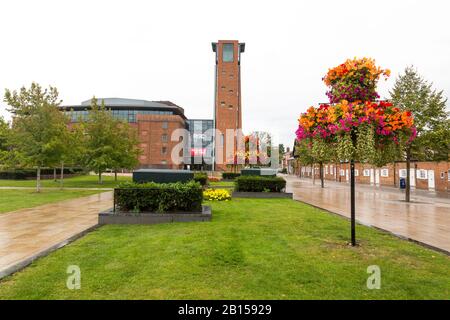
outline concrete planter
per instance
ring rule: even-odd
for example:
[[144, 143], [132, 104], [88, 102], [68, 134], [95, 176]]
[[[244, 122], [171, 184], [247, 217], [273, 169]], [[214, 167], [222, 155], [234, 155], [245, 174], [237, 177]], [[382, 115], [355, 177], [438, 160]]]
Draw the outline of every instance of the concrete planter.
[[234, 191], [232, 194], [232, 198], [260, 198], [264, 199], [277, 198], [287, 198], [292, 199], [293, 197], [293, 193], [277, 192], [242, 192]]
[[112, 224], [157, 224], [162, 223], [183, 222], [187, 222], [210, 221], [212, 216], [211, 207], [209, 206], [202, 206], [202, 212], [198, 212], [154, 213], [150, 212], [146, 213], [139, 213], [135, 214], [128, 212], [123, 212], [117, 211], [114, 213], [111, 209], [107, 211], [99, 213], [99, 225]]

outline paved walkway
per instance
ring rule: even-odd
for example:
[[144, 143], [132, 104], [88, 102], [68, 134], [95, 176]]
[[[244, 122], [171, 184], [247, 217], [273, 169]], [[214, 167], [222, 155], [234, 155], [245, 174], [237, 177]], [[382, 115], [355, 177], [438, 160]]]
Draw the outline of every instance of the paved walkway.
[[112, 207], [112, 192], [105, 192], [86, 197], [78, 198], [21, 210], [0, 214], [0, 278], [14, 271], [20, 266], [24, 266], [47, 250], [64, 245], [65, 241], [96, 225], [98, 221], [98, 215], [99, 211]]
[[[391, 188], [383, 189], [357, 184], [356, 189], [356, 217], [358, 222], [383, 229], [405, 238], [411, 239], [440, 249], [450, 253], [450, 199], [437, 197], [425, 194], [413, 193], [411, 203], [404, 202], [404, 193]], [[303, 179], [293, 176], [285, 176], [287, 183], [287, 191], [295, 193], [293, 198], [347, 217], [350, 217], [350, 187], [347, 183], [325, 182], [325, 188], [320, 188], [320, 180], [316, 180], [315, 186], [310, 179]]]

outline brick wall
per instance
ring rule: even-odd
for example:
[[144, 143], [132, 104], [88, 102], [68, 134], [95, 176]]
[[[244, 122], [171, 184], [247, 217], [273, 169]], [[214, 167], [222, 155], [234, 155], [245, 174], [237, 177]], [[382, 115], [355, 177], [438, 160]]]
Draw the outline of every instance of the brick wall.
[[[223, 162], [216, 165], [216, 170], [227, 170], [226, 161], [227, 151], [225, 147], [226, 135], [226, 129], [242, 129], [241, 103], [240, 68], [238, 59], [239, 55], [239, 42], [235, 40], [221, 40], [217, 43], [216, 86], [215, 90], [216, 94], [215, 117], [216, 115], [216, 127], [224, 137], [216, 137], [216, 150], [222, 147], [221, 141], [224, 145], [221, 159], [217, 159], [220, 157], [220, 153], [216, 151], [216, 162]], [[222, 62], [223, 44], [233, 44], [234, 53], [232, 62]]]
[[143, 152], [139, 157], [140, 168], [164, 168], [179, 169], [183, 167], [183, 165], [174, 164], [171, 158], [172, 149], [179, 143], [176, 141], [171, 141], [172, 132], [177, 129], [185, 129], [185, 121], [180, 115], [147, 115], [137, 114], [137, 123], [139, 139], [139, 146]]
[[[449, 178], [450, 162], [411, 162], [411, 186], [418, 189], [429, 190], [433, 190], [443, 192], [450, 192], [450, 182]], [[355, 163], [355, 183], [370, 184], [382, 186], [399, 187], [400, 177], [406, 174], [406, 162], [398, 162], [393, 164], [389, 164], [380, 168], [365, 164]], [[350, 178], [350, 167], [348, 163], [336, 164], [324, 164], [324, 179], [330, 181], [338, 181], [344, 183], [348, 183]], [[314, 170], [309, 166], [299, 166], [296, 173], [298, 175], [309, 178], [313, 177], [312, 172], [315, 171], [315, 178], [320, 179], [319, 165], [317, 163]], [[434, 174], [434, 183], [432, 178]]]

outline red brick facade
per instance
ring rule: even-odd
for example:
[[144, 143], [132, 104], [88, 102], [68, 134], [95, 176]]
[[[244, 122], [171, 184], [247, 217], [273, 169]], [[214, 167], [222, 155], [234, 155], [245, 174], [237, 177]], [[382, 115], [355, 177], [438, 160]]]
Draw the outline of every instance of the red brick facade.
[[[232, 129], [234, 130], [242, 128], [241, 96], [240, 73], [240, 55], [244, 48], [243, 44], [236, 40], [220, 40], [216, 43], [213, 43], [213, 49], [216, 54], [216, 72], [215, 105], [215, 127], [221, 132], [216, 135], [216, 170], [227, 170], [226, 161], [227, 152], [235, 153], [231, 150], [226, 150], [225, 146], [226, 136], [226, 129]], [[228, 49], [232, 47], [233, 53], [231, 59], [225, 59], [231, 56], [224, 55], [224, 45], [228, 45]], [[235, 149], [237, 144], [235, 139], [234, 147]], [[218, 150], [223, 149], [222, 153]]]
[[171, 154], [173, 148], [180, 142], [176, 141], [171, 141], [172, 132], [177, 129], [185, 129], [185, 121], [180, 115], [137, 115], [137, 122], [135, 125], [138, 129], [139, 140], [142, 153], [139, 157], [140, 168], [164, 168], [179, 169], [183, 168], [183, 164], [175, 164], [172, 160]]
[[[411, 186], [418, 189], [439, 191], [442, 192], [450, 192], [450, 162], [411, 162]], [[380, 168], [376, 168], [370, 165], [355, 163], [355, 179], [356, 183], [369, 184], [383, 186], [399, 187], [400, 177], [406, 177], [406, 163], [401, 162], [390, 164]], [[349, 181], [350, 168], [348, 163], [342, 164], [324, 164], [324, 176], [325, 180], [331, 180], [345, 183]], [[312, 177], [312, 166], [300, 166], [295, 169], [295, 174], [305, 177]], [[319, 165], [315, 165], [315, 178], [320, 179]]]

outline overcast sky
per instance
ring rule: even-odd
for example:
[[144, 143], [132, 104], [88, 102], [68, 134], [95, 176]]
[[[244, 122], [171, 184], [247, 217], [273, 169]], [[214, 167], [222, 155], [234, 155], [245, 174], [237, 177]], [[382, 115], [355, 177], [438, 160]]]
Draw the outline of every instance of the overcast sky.
[[[448, 96], [450, 89], [450, 5], [448, 1], [244, 1], [131, 1], [81, 1], [45, 1], [1, 0], [0, 5], [0, 91], [2, 96], [5, 88], [16, 89], [35, 81], [44, 86], [52, 85], [57, 87], [65, 104], [77, 104], [92, 97], [119, 97], [152, 100], [169, 100], [183, 107], [188, 118], [212, 118], [214, 95], [214, 56], [210, 43], [222, 39], [235, 39], [246, 43], [246, 50], [242, 57], [242, 98], [244, 131], [268, 130], [278, 135], [283, 143], [292, 145], [299, 114], [312, 104], [326, 101], [326, 88], [321, 80], [327, 69], [341, 63], [347, 58], [367, 56], [374, 57], [379, 65], [392, 70], [391, 80], [380, 82], [379, 91], [382, 97], [386, 97], [396, 77], [407, 65], [414, 64], [422, 75]], [[2, 101], [0, 115], [10, 118]]]

